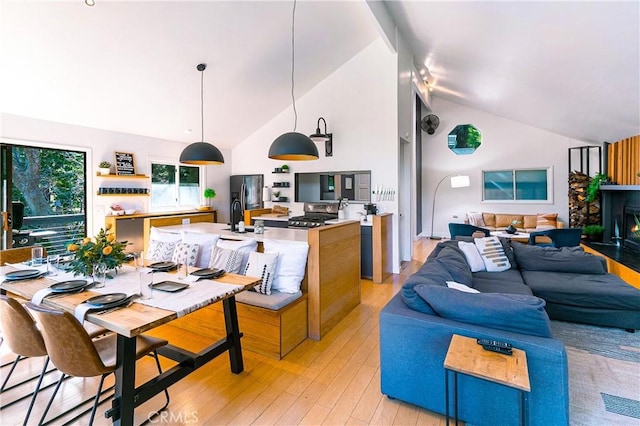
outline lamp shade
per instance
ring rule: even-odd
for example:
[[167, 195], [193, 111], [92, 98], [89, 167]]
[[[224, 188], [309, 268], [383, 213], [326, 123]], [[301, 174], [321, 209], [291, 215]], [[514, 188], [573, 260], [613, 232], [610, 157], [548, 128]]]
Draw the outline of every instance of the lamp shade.
[[272, 159], [293, 161], [308, 160], [315, 160], [319, 158], [317, 147], [309, 137], [297, 132], [288, 132], [276, 138], [270, 147], [268, 157]]
[[182, 163], [196, 165], [218, 165], [224, 163], [224, 158], [220, 150], [216, 147], [206, 142], [196, 142], [187, 146], [181, 153], [179, 161]]
[[454, 188], [469, 187], [470, 185], [470, 181], [469, 176], [463, 175], [460, 175], [456, 176], [452, 176], [451, 179], [451, 187]]

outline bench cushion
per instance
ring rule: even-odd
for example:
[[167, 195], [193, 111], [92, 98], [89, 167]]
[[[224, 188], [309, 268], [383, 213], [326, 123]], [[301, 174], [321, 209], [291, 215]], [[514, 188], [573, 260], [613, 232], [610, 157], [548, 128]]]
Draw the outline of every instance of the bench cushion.
[[261, 294], [254, 291], [245, 291], [236, 295], [236, 301], [246, 304], [276, 311], [288, 305], [302, 296], [301, 290], [296, 293], [283, 293], [276, 290], [272, 290], [270, 295]]

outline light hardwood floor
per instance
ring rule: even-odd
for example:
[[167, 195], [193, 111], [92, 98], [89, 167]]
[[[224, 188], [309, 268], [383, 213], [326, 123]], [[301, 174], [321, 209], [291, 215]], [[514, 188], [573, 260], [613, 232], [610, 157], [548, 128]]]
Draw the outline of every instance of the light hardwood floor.
[[[306, 340], [283, 359], [278, 361], [244, 350], [245, 371], [237, 376], [230, 372], [227, 355], [217, 358], [170, 388], [171, 402], [167, 411], [159, 418], [154, 419], [152, 424], [173, 425], [214, 425], [221, 424], [244, 425], [354, 425], [377, 424], [402, 425], [445, 425], [444, 417], [386, 397], [380, 391], [378, 316], [381, 309], [398, 290], [405, 279], [421, 265], [435, 243], [428, 239], [419, 239], [414, 246], [414, 261], [403, 263], [400, 275], [394, 275], [382, 284], [374, 284], [368, 280], [362, 280], [362, 302], [320, 341]], [[73, 378], [66, 381], [61, 388], [48, 418], [73, 406], [82, 398], [90, 398], [95, 392], [98, 380]], [[182, 346], [195, 351], [211, 343], [167, 325], [155, 330], [152, 334], [161, 335], [170, 340], [180, 340]], [[29, 398], [0, 410], [0, 425], [21, 424], [29, 402]], [[162, 397], [158, 396], [136, 410], [136, 424], [144, 423], [152, 409], [162, 406]], [[40, 394], [28, 424], [36, 424], [52, 391], [51, 387]], [[145, 380], [157, 373], [151, 358], [138, 361], [139, 379]], [[20, 375], [37, 375], [42, 365], [42, 359], [21, 361]], [[0, 394], [0, 401], [3, 406], [25, 392], [32, 384]], [[106, 401], [99, 408], [95, 424], [104, 425], [111, 423], [102, 416], [111, 403]], [[14, 356], [2, 347], [0, 353], [3, 363]], [[69, 424], [84, 425], [88, 422], [88, 414]], [[49, 382], [56, 380], [58, 372], [46, 375]], [[52, 424], [63, 424], [73, 416], [66, 416]], [[163, 367], [168, 368], [173, 364], [168, 360], [162, 360]], [[9, 368], [2, 367], [2, 381]]]

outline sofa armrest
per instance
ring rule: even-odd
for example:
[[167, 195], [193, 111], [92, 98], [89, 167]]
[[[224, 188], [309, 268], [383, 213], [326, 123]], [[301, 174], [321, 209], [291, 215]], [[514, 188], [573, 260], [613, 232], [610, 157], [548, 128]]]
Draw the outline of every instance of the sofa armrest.
[[[380, 313], [380, 361], [382, 394], [443, 414], [445, 410], [444, 387], [445, 374], [443, 363], [453, 334], [477, 338], [488, 338], [510, 342], [513, 346], [526, 352], [532, 391], [530, 395], [530, 424], [535, 425], [565, 425], [569, 423], [569, 404], [567, 356], [563, 344], [555, 339], [526, 335], [467, 324], [411, 310], [405, 305], [400, 296], [396, 294]], [[517, 392], [513, 389], [462, 375], [459, 379], [459, 404], [460, 416], [464, 421], [475, 424], [484, 424], [490, 418], [492, 424], [513, 424], [518, 415]]]

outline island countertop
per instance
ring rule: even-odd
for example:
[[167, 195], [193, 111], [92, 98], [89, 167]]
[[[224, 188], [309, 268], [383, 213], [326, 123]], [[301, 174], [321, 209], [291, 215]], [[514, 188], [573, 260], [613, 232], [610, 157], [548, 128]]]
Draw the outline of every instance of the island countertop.
[[206, 233], [218, 234], [227, 239], [243, 240], [248, 239], [254, 239], [260, 242], [266, 239], [288, 241], [302, 241], [307, 242], [308, 238], [308, 233], [307, 229], [295, 228], [288, 228], [266, 227], [264, 234], [256, 234], [252, 232], [238, 233], [240, 232], [232, 232], [229, 225], [221, 223], [201, 222], [203, 223], [194, 223], [178, 225], [164, 226], [160, 228], [166, 231], [172, 231], [177, 232], [184, 231]]

